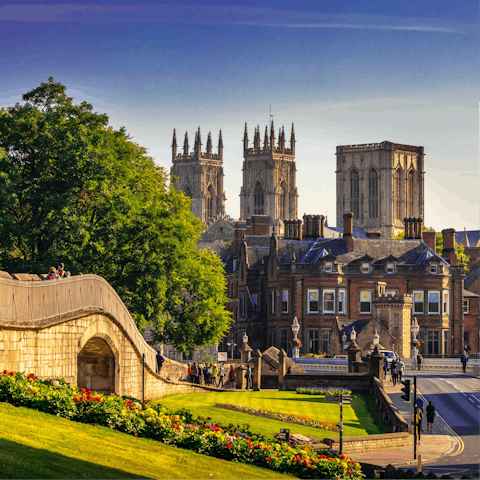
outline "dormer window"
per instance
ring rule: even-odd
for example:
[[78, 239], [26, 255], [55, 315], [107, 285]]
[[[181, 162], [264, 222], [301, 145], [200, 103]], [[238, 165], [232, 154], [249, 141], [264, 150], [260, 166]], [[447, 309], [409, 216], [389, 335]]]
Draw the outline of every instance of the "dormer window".
[[325, 265], [325, 272], [333, 272], [333, 263], [331, 262], [326, 262]]
[[370, 268], [370, 264], [365, 262], [363, 263], [362, 264], [362, 273], [369, 273]]
[[437, 264], [430, 264], [430, 273], [433, 274], [437, 274], [438, 270], [437, 269]]
[[387, 263], [387, 273], [390, 274], [394, 274], [395, 272], [395, 268], [394, 263]]

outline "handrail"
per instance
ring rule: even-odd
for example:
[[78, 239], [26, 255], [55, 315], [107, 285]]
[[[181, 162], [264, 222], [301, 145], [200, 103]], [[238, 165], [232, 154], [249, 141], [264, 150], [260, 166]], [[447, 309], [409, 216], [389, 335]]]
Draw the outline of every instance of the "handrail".
[[34, 282], [28, 282], [4, 278], [0, 278], [0, 325], [39, 326], [50, 321], [64, 321], [66, 317], [82, 314], [88, 314], [97, 309], [113, 317], [129, 337], [134, 346], [138, 350], [140, 357], [145, 354], [147, 365], [156, 372], [156, 351], [146, 342], [136, 326], [127, 308], [115, 290], [104, 278], [91, 274], [87, 275], [75, 276], [57, 280], [50, 280]]

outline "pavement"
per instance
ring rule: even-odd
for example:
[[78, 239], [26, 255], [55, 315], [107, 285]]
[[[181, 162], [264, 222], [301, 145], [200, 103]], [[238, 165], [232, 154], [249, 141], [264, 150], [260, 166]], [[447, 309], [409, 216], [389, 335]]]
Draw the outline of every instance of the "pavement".
[[[421, 437], [416, 449], [417, 459], [414, 459], [414, 436], [411, 435], [409, 446], [382, 449], [382, 451], [347, 455], [355, 461], [372, 464], [384, 467], [390, 464], [397, 467], [408, 468], [418, 467], [418, 457], [421, 457], [421, 461], [422, 465], [427, 464], [447, 454], [455, 454], [461, 447], [461, 440], [447, 426], [435, 419], [432, 433], [426, 432], [426, 418], [424, 417], [423, 424], [424, 432], [421, 432]], [[384, 383], [384, 389], [399, 412], [408, 424], [411, 432], [411, 418], [413, 411], [413, 394], [411, 403], [407, 403], [400, 397], [403, 393], [401, 390], [403, 384], [398, 384], [394, 387], [389, 375]]]

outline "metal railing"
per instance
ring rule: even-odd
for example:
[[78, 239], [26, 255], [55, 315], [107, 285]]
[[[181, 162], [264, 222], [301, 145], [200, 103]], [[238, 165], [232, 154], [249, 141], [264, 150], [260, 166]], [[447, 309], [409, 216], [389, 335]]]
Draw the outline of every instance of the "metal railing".
[[139, 353], [140, 357], [145, 353], [145, 362], [152, 370], [156, 372], [156, 351], [148, 345], [138, 330], [128, 310], [112, 286], [102, 277], [89, 274], [62, 279], [33, 282], [26, 282], [10, 279], [0, 278], [0, 325], [39, 326], [43, 324], [60, 322], [76, 315], [87, 315], [95, 311], [100, 311], [113, 317], [128, 336]]

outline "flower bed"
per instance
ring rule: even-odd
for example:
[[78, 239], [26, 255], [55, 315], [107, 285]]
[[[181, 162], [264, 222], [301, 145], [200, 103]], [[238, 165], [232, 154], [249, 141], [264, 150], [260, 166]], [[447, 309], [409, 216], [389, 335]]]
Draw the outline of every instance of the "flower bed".
[[102, 425], [138, 436], [155, 439], [167, 444], [192, 450], [198, 453], [257, 466], [293, 475], [300, 478], [320, 478], [357, 479], [363, 477], [358, 464], [342, 455], [338, 457], [324, 452], [320, 454], [308, 447], [294, 448], [288, 444], [267, 440], [244, 429], [232, 425], [222, 426], [218, 424], [195, 421], [187, 410], [171, 412], [161, 405], [150, 402], [142, 403], [135, 399], [116, 395], [101, 395], [88, 390], [69, 386], [62, 380], [40, 381], [32, 375], [4, 371], [0, 376], [0, 401], [5, 401], [18, 406], [24, 406], [77, 421], [91, 424]]
[[258, 409], [258, 408], [241, 405], [236, 405], [232, 404], [228, 405], [216, 404], [213, 406], [220, 408], [224, 408], [249, 414], [282, 421], [331, 431], [339, 431], [336, 424], [330, 422], [315, 420], [309, 417], [301, 415], [296, 415], [264, 409]]
[[301, 387], [296, 389], [296, 393], [302, 394], [317, 395], [338, 395], [342, 394], [345, 395], [349, 395], [353, 392], [351, 390], [335, 387]]

